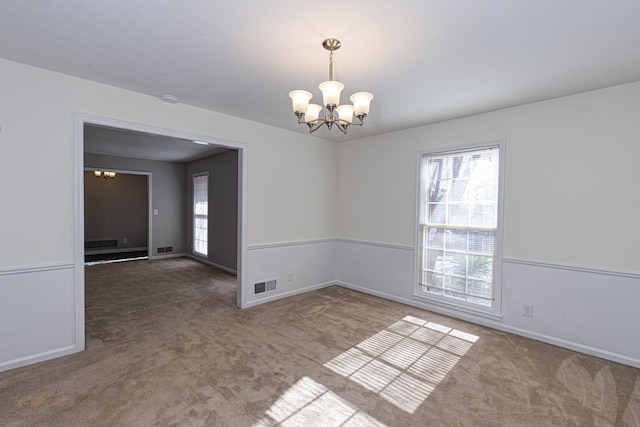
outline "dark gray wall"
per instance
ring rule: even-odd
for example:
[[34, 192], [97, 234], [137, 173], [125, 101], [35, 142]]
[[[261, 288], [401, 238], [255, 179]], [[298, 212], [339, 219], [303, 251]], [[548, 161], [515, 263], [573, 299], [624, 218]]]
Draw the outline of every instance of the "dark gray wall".
[[189, 253], [193, 253], [192, 247], [193, 223], [193, 190], [192, 175], [203, 172], [209, 172], [209, 234], [208, 261], [235, 271], [237, 267], [238, 195], [238, 153], [235, 149], [187, 164], [186, 171], [186, 186], [187, 238]]
[[117, 249], [148, 247], [148, 195], [147, 176], [143, 175], [117, 174], [116, 178], [112, 179], [96, 178], [93, 171], [84, 172], [85, 241], [114, 239], [118, 240]]
[[185, 245], [185, 192], [186, 168], [185, 164], [168, 162], [145, 160], [113, 156], [108, 156], [85, 153], [85, 168], [98, 168], [110, 170], [116, 169], [128, 171], [151, 172], [152, 208], [158, 210], [158, 215], [152, 215], [152, 250], [149, 255], [157, 255], [157, 247], [173, 246], [173, 253], [187, 253]]

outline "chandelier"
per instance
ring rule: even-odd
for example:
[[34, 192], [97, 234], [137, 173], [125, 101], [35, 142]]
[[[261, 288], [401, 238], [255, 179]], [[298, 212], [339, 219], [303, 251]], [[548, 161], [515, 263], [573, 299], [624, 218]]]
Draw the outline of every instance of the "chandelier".
[[[306, 124], [309, 128], [309, 133], [314, 132], [325, 124], [330, 131], [334, 125], [346, 135], [349, 125], [362, 126], [364, 119], [369, 112], [370, 103], [374, 96], [368, 92], [359, 92], [350, 96], [351, 104], [340, 105], [340, 95], [345, 85], [333, 79], [333, 52], [341, 47], [341, 42], [336, 39], [330, 38], [323, 41], [322, 45], [325, 49], [330, 51], [329, 60], [329, 80], [319, 84], [319, 88], [322, 92], [326, 112], [323, 119], [319, 117], [323, 106], [316, 104], [309, 104], [313, 94], [304, 90], [295, 90], [288, 93], [292, 101], [293, 110], [298, 119], [298, 124]], [[355, 124], [353, 120], [354, 113], [358, 120]]]

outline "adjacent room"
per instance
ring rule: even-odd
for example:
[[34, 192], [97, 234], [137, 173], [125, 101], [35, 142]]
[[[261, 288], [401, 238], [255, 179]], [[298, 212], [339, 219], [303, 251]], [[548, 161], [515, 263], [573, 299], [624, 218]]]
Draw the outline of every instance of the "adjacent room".
[[62, 2], [6, 0], [0, 3], [0, 165], [0, 284], [0, 425], [420, 426], [425, 425], [640, 425], [640, 253], [634, 244], [640, 240], [640, 174], [640, 54], [640, 2], [629, 0], [438, 1], [393, 3], [375, 0], [317, 6], [283, 1], [207, 2]]
[[[84, 169], [85, 324], [88, 348], [102, 347], [113, 334], [108, 331], [109, 323], [124, 315], [129, 315], [136, 311], [156, 309], [168, 304], [202, 296], [213, 291], [212, 283], [221, 277], [236, 301], [237, 278], [238, 196], [238, 152], [223, 146], [147, 133], [94, 125], [84, 125]], [[133, 279], [132, 266], [118, 263], [135, 260], [159, 260], [186, 256], [210, 266], [211, 281], [189, 281], [191, 263], [170, 273], [151, 274], [152, 266], [133, 265], [146, 271], [144, 279]], [[122, 278], [122, 270], [132, 277]], [[118, 262], [113, 267], [100, 265]]]

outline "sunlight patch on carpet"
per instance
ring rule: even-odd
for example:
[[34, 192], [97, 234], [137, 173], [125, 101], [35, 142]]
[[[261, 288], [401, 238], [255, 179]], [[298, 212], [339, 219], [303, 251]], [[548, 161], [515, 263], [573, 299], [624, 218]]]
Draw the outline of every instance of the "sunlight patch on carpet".
[[375, 334], [326, 363], [325, 367], [351, 380], [412, 415], [480, 337], [472, 334], [412, 316], [408, 316]]
[[282, 427], [307, 426], [337, 427], [342, 426], [365, 426], [384, 427], [386, 426], [360, 410], [321, 384], [308, 377], [303, 377], [284, 393], [266, 412], [266, 416], [252, 427], [284, 426]]

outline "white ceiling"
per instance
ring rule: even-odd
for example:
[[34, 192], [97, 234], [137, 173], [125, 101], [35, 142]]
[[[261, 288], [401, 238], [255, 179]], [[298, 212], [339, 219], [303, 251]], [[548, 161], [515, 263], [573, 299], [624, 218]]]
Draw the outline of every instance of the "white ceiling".
[[350, 129], [349, 136], [322, 128], [313, 135], [337, 141], [352, 139], [604, 87], [640, 80], [640, 0], [359, 0], [314, 3], [285, 0], [256, 1], [189, 0], [120, 0], [98, 1], [74, 0], [0, 0], [0, 57], [156, 96], [174, 94], [180, 102], [307, 134], [306, 128], [296, 123], [287, 93], [294, 88], [313, 91], [315, 100], [321, 97], [317, 85], [328, 78], [328, 52], [321, 47], [322, 39], [333, 36], [342, 40], [342, 48], [335, 53], [336, 78], [346, 84], [343, 103], [352, 92], [370, 91], [376, 94], [364, 127]]
[[88, 153], [161, 161], [180, 162], [186, 163], [221, 153], [229, 150], [222, 147], [200, 142], [133, 131], [93, 125], [85, 125], [84, 132], [84, 151]]

